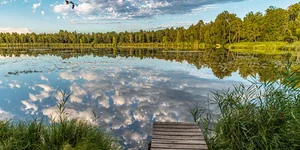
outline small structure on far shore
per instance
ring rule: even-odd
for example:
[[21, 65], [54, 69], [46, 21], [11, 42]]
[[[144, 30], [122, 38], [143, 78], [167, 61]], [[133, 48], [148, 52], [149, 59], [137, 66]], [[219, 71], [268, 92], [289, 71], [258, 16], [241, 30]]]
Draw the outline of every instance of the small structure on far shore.
[[199, 126], [195, 123], [181, 122], [155, 122], [153, 123], [152, 132], [152, 139], [150, 144], [149, 145], [149, 149], [152, 150], [167, 150], [176, 149], [187, 150], [191, 149], [196, 150], [207, 150], [208, 148]]

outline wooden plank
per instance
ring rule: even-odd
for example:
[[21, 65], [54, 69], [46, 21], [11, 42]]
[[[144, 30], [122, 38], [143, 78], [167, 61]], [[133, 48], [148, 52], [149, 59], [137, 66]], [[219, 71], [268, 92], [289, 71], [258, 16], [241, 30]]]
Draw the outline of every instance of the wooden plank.
[[193, 149], [183, 149], [169, 148], [151, 148], [151, 150], [209, 150], [206, 148], [202, 148], [204, 149], [199, 148]]
[[[151, 148], [151, 150], [178, 150], [180, 149], [168, 148]], [[184, 149], [187, 150], [208, 150], [206, 149], [196, 148], [198, 149]]]
[[151, 147], [154, 148], [166, 148], [181, 149], [208, 149], [206, 145], [192, 145], [186, 144], [188, 145], [178, 144], [161, 144], [151, 143]]
[[199, 129], [199, 126], [183, 126], [169, 125], [153, 125], [153, 128], [168, 128], [172, 129], [170, 128], [179, 129]]
[[158, 131], [159, 133], [159, 131], [166, 132], [201, 132], [200, 128], [193, 128], [191, 129], [187, 128], [189, 129], [175, 128], [153, 128], [152, 132], [153, 131], [154, 132]]
[[171, 126], [178, 127], [182, 126], [189, 127], [198, 127], [199, 129], [199, 126], [197, 125], [187, 125], [181, 124], [183, 125], [173, 124], [153, 124], [153, 126]]
[[153, 143], [168, 144], [190, 144], [194, 145], [192, 144], [201, 145], [206, 145], [206, 144], [205, 140], [177, 140], [161, 139], [152, 139], [151, 143], [152, 142]]
[[151, 134], [156, 135], [165, 135], [180, 136], [202, 136], [202, 133], [200, 132], [167, 132], [157, 131], [153, 131], [153, 133]]
[[153, 125], [180, 125], [193, 126], [197, 126], [197, 124], [196, 123], [186, 122], [154, 122]]
[[181, 122], [172, 123], [174, 122], [154, 122], [153, 125], [152, 135], [151, 146], [151, 150], [193, 150], [191, 149], [198, 150], [202, 150], [200, 149], [206, 150], [208, 149], [200, 128], [197, 124], [193, 123]]
[[152, 139], [169, 139], [173, 140], [171, 139], [177, 140], [175, 139], [182, 140], [204, 140], [204, 137], [202, 136], [170, 136], [158, 135], [154, 135], [153, 134]]

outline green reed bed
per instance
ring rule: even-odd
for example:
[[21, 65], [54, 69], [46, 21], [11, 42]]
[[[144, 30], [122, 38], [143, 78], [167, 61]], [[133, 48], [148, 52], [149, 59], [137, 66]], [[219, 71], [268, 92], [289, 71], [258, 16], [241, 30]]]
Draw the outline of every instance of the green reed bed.
[[300, 56], [299, 53], [300, 55], [300, 51], [291, 51], [275, 50], [257, 50], [241, 49], [230, 49], [231, 52], [245, 53], [254, 54], [272, 55], [277, 55], [290, 54], [294, 56]]
[[287, 42], [239, 42], [241, 43], [236, 43], [230, 44], [226, 46], [229, 49], [239, 49], [256, 50], [265, 50], [269, 51], [276, 50], [295, 51], [299, 51], [300, 49], [300, 42], [289, 43]]
[[0, 121], [0, 149], [7, 150], [35, 150], [33, 149], [42, 150], [57, 150], [61, 149], [68, 150], [74, 149], [87, 150], [95, 149], [104, 150], [112, 150], [119, 149], [119, 146], [115, 139], [101, 129], [97, 126], [91, 124], [77, 119], [68, 120], [65, 112], [65, 107], [70, 95], [63, 94], [63, 100], [57, 103], [57, 112], [59, 117], [51, 119], [51, 123], [45, 123], [44, 119], [35, 119], [32, 121]]
[[[265, 149], [273, 149], [296, 150], [300, 150], [300, 90], [299, 86], [300, 76], [299, 72], [293, 73], [285, 72], [285, 78], [281, 78], [281, 82], [267, 82], [263, 83], [257, 82], [253, 82], [251, 86], [237, 85], [232, 89], [215, 92], [213, 94], [213, 100], [209, 101], [209, 105], [217, 104], [219, 109], [217, 117], [212, 117], [213, 113], [204, 108], [199, 105], [194, 105], [190, 108], [195, 121], [199, 123], [202, 127], [202, 131], [205, 136], [208, 145], [210, 149]], [[202, 112], [206, 111], [206, 115]]]

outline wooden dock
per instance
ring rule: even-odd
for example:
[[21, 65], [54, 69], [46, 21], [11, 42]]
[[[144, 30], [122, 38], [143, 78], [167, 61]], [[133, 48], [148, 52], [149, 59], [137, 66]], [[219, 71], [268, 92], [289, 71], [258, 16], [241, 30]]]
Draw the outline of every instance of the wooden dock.
[[153, 123], [152, 134], [152, 139], [150, 144], [149, 145], [149, 149], [154, 150], [180, 150], [178, 149], [185, 150], [208, 150], [206, 143], [199, 126], [198, 125], [194, 123], [180, 122], [155, 122]]

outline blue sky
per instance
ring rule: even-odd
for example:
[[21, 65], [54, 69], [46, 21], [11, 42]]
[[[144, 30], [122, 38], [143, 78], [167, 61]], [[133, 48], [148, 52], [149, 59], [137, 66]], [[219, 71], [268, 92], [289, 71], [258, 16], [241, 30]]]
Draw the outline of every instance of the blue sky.
[[187, 27], [192, 24], [196, 24], [200, 20], [207, 22], [215, 19], [218, 14], [225, 10], [236, 14], [242, 18], [250, 11], [258, 12], [256, 11], [264, 12], [270, 6], [280, 7], [286, 9], [289, 5], [299, 2], [296, 0], [74, 0], [78, 5], [75, 9], [71, 9], [71, 5], [65, 5], [64, 0], [57, 1], [51, 0], [0, 0], [0, 12], [1, 16], [0, 25], [0, 31], [5, 32], [35, 32], [39, 33], [43, 32], [50, 33], [57, 32], [61, 29], [64, 30], [82, 32], [100, 32], [117, 31], [115, 32], [126, 31], [152, 30], [162, 29], [168, 27], [174, 27], [183, 26]]

